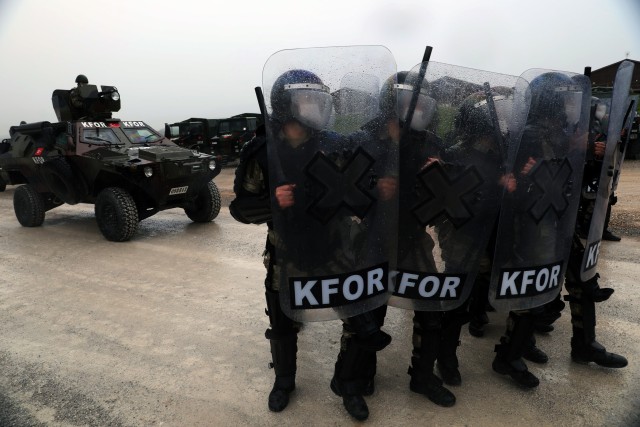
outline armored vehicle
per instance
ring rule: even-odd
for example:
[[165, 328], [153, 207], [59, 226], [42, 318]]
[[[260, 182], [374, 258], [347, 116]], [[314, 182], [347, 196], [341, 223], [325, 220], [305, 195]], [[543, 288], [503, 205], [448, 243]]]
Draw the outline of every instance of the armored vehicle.
[[14, 190], [14, 210], [20, 225], [34, 227], [44, 224], [45, 212], [63, 204], [91, 203], [95, 205], [95, 215], [100, 230], [107, 239], [113, 241], [127, 241], [135, 234], [139, 221], [169, 208], [183, 208], [187, 216], [194, 222], [210, 222], [218, 215], [221, 205], [220, 193], [212, 179], [220, 173], [220, 167], [212, 156], [178, 146], [142, 121], [125, 121], [111, 116], [120, 109], [120, 96], [116, 88], [112, 86], [85, 85], [77, 89], [82, 105], [78, 107], [72, 103], [69, 90], [54, 90], [52, 100], [58, 122], [53, 123], [45, 121], [10, 127], [10, 140], [2, 146], [0, 157], [0, 178], [4, 184], [22, 184]]

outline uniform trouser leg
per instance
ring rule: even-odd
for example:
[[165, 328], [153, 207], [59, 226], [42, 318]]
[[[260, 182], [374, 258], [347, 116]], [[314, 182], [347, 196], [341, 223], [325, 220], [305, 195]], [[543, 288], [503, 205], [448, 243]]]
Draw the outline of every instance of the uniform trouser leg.
[[266, 338], [270, 340], [272, 359], [271, 367], [273, 367], [275, 374], [275, 382], [269, 397], [269, 409], [276, 412], [283, 410], [287, 405], [289, 401], [289, 395], [295, 388], [297, 341], [297, 330], [293, 321], [286, 316], [282, 310], [279, 301], [279, 292], [270, 289], [266, 290], [267, 312], [270, 322], [270, 328], [266, 330], [265, 334]]
[[386, 347], [391, 342], [391, 337], [380, 329], [386, 312], [386, 308], [382, 308], [343, 320], [343, 336], [341, 340], [341, 349], [335, 364], [334, 375], [331, 382], [331, 388], [334, 393], [343, 398], [343, 404], [348, 413], [358, 420], [363, 420], [368, 417], [369, 411], [363, 396], [367, 393], [367, 386], [375, 373], [375, 353]]
[[486, 273], [482, 272], [477, 275], [471, 295], [469, 299], [469, 309], [468, 309], [470, 317], [469, 322], [469, 330], [470, 334], [476, 337], [482, 337], [484, 334], [484, 327], [489, 321], [488, 317], [486, 313], [486, 308], [488, 304], [488, 300], [490, 272]]
[[469, 314], [467, 310], [467, 305], [463, 304], [462, 306], [454, 310], [442, 313], [442, 327], [440, 343], [437, 356], [438, 367], [441, 377], [445, 384], [450, 385], [460, 385], [462, 380], [458, 369], [459, 363], [457, 356], [457, 349], [460, 344], [460, 337], [462, 328], [469, 320]]
[[[367, 349], [363, 349], [361, 365], [358, 370], [360, 376], [359, 380], [363, 385], [362, 393], [365, 397], [374, 393], [374, 379], [377, 369], [377, 354], [375, 350]], [[340, 352], [337, 359], [335, 372], [338, 373], [342, 366], [342, 361], [351, 348], [354, 344], [356, 333], [352, 322], [347, 321], [343, 323], [343, 330], [341, 340], [341, 345]], [[385, 305], [371, 311], [373, 321], [379, 330], [384, 325], [384, 319], [386, 315], [387, 306]]]
[[442, 312], [428, 312], [416, 311], [414, 315], [413, 340], [413, 349], [411, 363], [408, 372], [411, 377], [410, 385], [410, 389], [414, 392], [426, 395], [433, 402], [441, 406], [449, 407], [455, 405], [455, 397], [449, 390], [442, 386], [442, 380], [434, 374], [434, 365], [437, 358], [441, 344], [442, 336]]
[[493, 370], [501, 374], [510, 375], [518, 384], [528, 388], [536, 387], [540, 382], [534, 375], [530, 373], [523, 359], [523, 355], [527, 345], [531, 342], [534, 328], [534, 315], [529, 311], [511, 311], [508, 316], [506, 334], [500, 340], [500, 344], [496, 345], [495, 352], [497, 353], [492, 365]]
[[[597, 285], [598, 275], [585, 282], [566, 282], [566, 287], [569, 294], [566, 298], [569, 302], [571, 311], [573, 334], [571, 340], [571, 354], [572, 360], [578, 363], [585, 363], [594, 362], [602, 366], [614, 368], [619, 368], [627, 366], [627, 360], [622, 356], [606, 351], [605, 347], [596, 341], [596, 334], [595, 330], [596, 322], [595, 303], [597, 298], [604, 290]], [[607, 293], [607, 298], [611, 294]]]
[[571, 313], [573, 332], [571, 340], [571, 352], [572, 360], [578, 363], [587, 363], [592, 361], [602, 366], [616, 368], [627, 366], [627, 360], [622, 356], [613, 353], [607, 352], [604, 346], [597, 342], [595, 330], [596, 322], [595, 303], [605, 301], [614, 293], [612, 288], [600, 288], [598, 283], [599, 275], [597, 274], [585, 282], [581, 278], [581, 264], [584, 253], [584, 247], [578, 237], [574, 235], [566, 278], [565, 287], [569, 295], [564, 298], [569, 302]]

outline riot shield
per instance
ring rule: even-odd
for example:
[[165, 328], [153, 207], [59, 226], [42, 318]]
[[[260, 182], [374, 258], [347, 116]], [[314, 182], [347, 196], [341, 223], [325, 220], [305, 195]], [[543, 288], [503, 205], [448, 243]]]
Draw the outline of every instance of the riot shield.
[[623, 128], [621, 135], [620, 143], [616, 152], [616, 157], [614, 163], [614, 172], [611, 193], [616, 192], [622, 168], [630, 138], [632, 127], [637, 113], [636, 112], [639, 96], [636, 95], [628, 99], [628, 107], [625, 116]]
[[[411, 117], [411, 124], [404, 124], [400, 146], [400, 186], [397, 270], [394, 277], [393, 292], [388, 304], [401, 308], [422, 311], [438, 311], [451, 310], [461, 305], [469, 296], [483, 255], [495, 224], [503, 191], [508, 147], [518, 142], [524, 126], [528, 105], [528, 84], [517, 77], [429, 61], [415, 66], [407, 75], [404, 84], [398, 85], [397, 97], [399, 118]], [[416, 105], [412, 116], [407, 111], [407, 105]]]
[[628, 108], [629, 91], [634, 68], [634, 63], [630, 61], [623, 61], [618, 68], [614, 81], [608, 120], [605, 152], [597, 188], [597, 192], [580, 272], [581, 280], [585, 281], [595, 276], [599, 252], [612, 185], [612, 180], [615, 164], [615, 155], [618, 148], [618, 144]]
[[493, 260], [489, 297], [491, 305], [498, 310], [518, 310], [536, 307], [554, 299], [560, 291], [567, 266], [580, 195], [580, 184], [584, 167], [591, 96], [590, 82], [586, 76], [556, 71], [533, 69], [523, 73], [521, 77], [530, 82], [531, 102], [525, 128], [519, 144], [510, 153], [510, 175], [515, 181], [515, 187], [503, 197], [498, 225], [496, 245]]
[[350, 46], [286, 50], [275, 53], [268, 60], [263, 69], [268, 154], [276, 260], [276, 278], [283, 310], [291, 319], [302, 321], [319, 321], [350, 317], [369, 311], [386, 303], [389, 295], [389, 273], [394, 264], [395, 250], [379, 243], [394, 233], [396, 225], [397, 196], [381, 200], [376, 184], [380, 171], [395, 174], [397, 152], [359, 129], [376, 114], [380, 83], [396, 72], [393, 55], [383, 46]]

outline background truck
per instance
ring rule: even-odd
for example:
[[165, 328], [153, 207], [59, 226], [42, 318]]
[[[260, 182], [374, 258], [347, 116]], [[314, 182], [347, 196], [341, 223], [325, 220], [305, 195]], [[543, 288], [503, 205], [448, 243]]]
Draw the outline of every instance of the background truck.
[[165, 123], [165, 136], [181, 146], [204, 153], [213, 155], [220, 164], [227, 164], [236, 160], [243, 145], [253, 137], [258, 126], [263, 123], [262, 115], [256, 113], [244, 113], [227, 118], [218, 119], [192, 118], [171, 124]]

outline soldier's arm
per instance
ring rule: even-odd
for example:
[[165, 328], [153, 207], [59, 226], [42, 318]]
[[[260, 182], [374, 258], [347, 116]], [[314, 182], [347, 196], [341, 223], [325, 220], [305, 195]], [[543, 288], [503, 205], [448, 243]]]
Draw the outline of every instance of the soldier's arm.
[[234, 185], [234, 192], [236, 197], [231, 203], [229, 208], [231, 214], [237, 221], [248, 224], [261, 224], [271, 220], [271, 210], [268, 180], [266, 166], [266, 148], [263, 140], [259, 140], [255, 138], [244, 147], [240, 159], [240, 163], [236, 170], [236, 175]]

